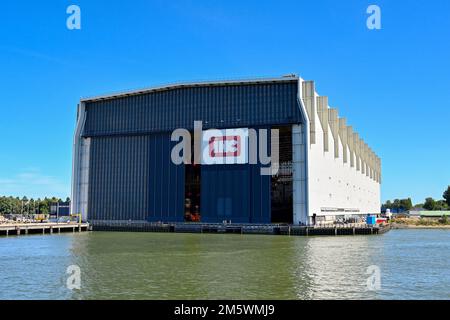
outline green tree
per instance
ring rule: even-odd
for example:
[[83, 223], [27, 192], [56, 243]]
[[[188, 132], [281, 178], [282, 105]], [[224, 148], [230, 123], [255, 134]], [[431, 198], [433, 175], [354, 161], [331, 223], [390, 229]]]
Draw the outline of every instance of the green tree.
[[394, 210], [399, 211], [400, 207], [400, 199], [394, 199], [392, 207]]
[[[50, 204], [63, 201], [60, 198], [54, 197], [49, 198], [47, 197], [42, 200], [39, 198], [35, 200], [33, 198], [29, 199], [25, 196], [21, 198], [17, 197], [5, 196], [0, 196], [0, 215], [11, 214], [32, 214], [36, 213], [47, 214], [50, 212]], [[66, 199], [70, 200], [69, 198]]]
[[443, 194], [443, 198], [444, 198], [448, 207], [450, 207], [450, 185], [449, 185], [446, 190], [445, 190]]
[[35, 214], [35, 202], [33, 198], [32, 197], [29, 201], [29, 214]]
[[51, 199], [50, 199], [46, 197], [41, 201], [40, 200], [39, 206], [39, 210], [40, 214], [49, 214], [50, 210], [50, 205]]
[[429, 197], [425, 199], [425, 201], [424, 206], [423, 204], [424, 209], [429, 210], [435, 210], [436, 206], [436, 202], [433, 198]]
[[14, 198], [12, 198], [13, 206], [13, 213], [16, 214], [20, 214], [22, 210], [22, 203], [20, 198], [18, 197]]
[[411, 198], [406, 198], [408, 199], [401, 199], [400, 201], [400, 205], [401, 209], [405, 210], [403, 211], [408, 211], [413, 207]]
[[411, 198], [406, 198], [408, 199], [396, 199], [392, 202], [389, 200], [387, 200], [385, 204], [384, 203], [383, 208], [388, 209], [389, 209], [401, 212], [402, 211], [407, 211], [411, 209], [413, 207]]
[[445, 200], [440, 200], [436, 201], [436, 202], [434, 210], [444, 210], [448, 209], [448, 208], [447, 204]]

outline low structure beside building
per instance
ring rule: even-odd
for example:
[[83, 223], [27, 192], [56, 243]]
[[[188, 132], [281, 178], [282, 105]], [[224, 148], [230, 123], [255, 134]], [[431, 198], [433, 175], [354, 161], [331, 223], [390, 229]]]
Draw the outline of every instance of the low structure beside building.
[[50, 204], [50, 215], [53, 216], [57, 217], [66, 216], [70, 216], [71, 212], [70, 210], [71, 206], [70, 202], [55, 202]]
[[439, 219], [443, 217], [450, 217], [450, 210], [448, 211], [429, 211], [423, 210], [421, 211], [409, 211], [409, 215], [412, 217], [429, 218]]

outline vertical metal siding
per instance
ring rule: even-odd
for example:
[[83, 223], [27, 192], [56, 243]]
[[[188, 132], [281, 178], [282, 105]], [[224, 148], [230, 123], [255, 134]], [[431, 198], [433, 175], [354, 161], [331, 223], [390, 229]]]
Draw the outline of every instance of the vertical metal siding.
[[261, 166], [259, 165], [250, 165], [251, 177], [251, 198], [250, 196], [251, 204], [251, 223], [271, 223], [271, 176], [261, 176], [260, 172]]
[[170, 135], [166, 134], [155, 135], [149, 136], [150, 141], [149, 172], [149, 192], [150, 190], [148, 216], [145, 218], [149, 221], [163, 221], [168, 222], [183, 221], [184, 217], [184, 165], [176, 165], [171, 162], [171, 150], [174, 144], [170, 139]]
[[89, 220], [144, 220], [146, 215], [148, 203], [148, 184], [146, 180], [148, 175], [148, 169], [143, 166], [146, 162], [149, 152], [148, 137], [144, 136], [138, 136], [136, 137], [101, 137], [92, 139], [91, 150], [89, 198], [88, 214]]
[[[220, 222], [224, 220], [230, 220], [236, 223], [271, 223], [271, 176], [261, 175], [261, 165], [258, 160], [258, 164], [208, 165], [201, 166], [201, 204], [200, 209], [202, 222]], [[228, 210], [230, 211], [228, 215], [222, 214]], [[270, 139], [268, 142], [268, 150], [270, 150]]]
[[[173, 144], [170, 140], [170, 132], [178, 127], [192, 130], [194, 120], [203, 120], [203, 129], [214, 128], [249, 127], [301, 123], [301, 116], [297, 101], [297, 81], [275, 83], [186, 87], [97, 101], [86, 102], [87, 115], [84, 136], [92, 137], [88, 215], [90, 220], [124, 220], [179, 221], [184, 220], [184, 199], [185, 173], [183, 165], [177, 166], [171, 162], [170, 155]], [[201, 207], [202, 221], [218, 222], [226, 219], [239, 222], [268, 223], [271, 218], [271, 176], [260, 176], [260, 165], [202, 166]], [[231, 216], [222, 216], [228, 210]]]
[[200, 209], [202, 222], [220, 222], [224, 220], [230, 220], [236, 223], [270, 223], [271, 219], [271, 176], [260, 176], [260, 165], [207, 165], [201, 167], [201, 205]]
[[207, 165], [201, 167], [201, 178], [202, 182], [201, 187], [201, 218], [202, 222], [219, 222], [225, 220], [229, 220], [240, 223], [249, 222], [250, 210], [249, 197], [250, 199], [249, 172], [247, 165]]
[[278, 83], [234, 85], [210, 86], [178, 88], [132, 96], [127, 96], [91, 102], [86, 102], [87, 118], [83, 135], [88, 136], [116, 135], [125, 134], [141, 134], [157, 132], [168, 132], [178, 128], [192, 129], [195, 120], [203, 120], [205, 128], [221, 128], [245, 126], [285, 124], [301, 123], [301, 116], [297, 101], [297, 82], [282, 82]]
[[138, 220], [161, 221], [179, 221], [183, 220], [184, 200], [184, 165], [176, 166], [170, 161], [170, 155], [172, 144], [169, 134], [147, 136], [101, 137], [92, 138], [91, 150], [89, 198], [88, 216], [90, 220]]

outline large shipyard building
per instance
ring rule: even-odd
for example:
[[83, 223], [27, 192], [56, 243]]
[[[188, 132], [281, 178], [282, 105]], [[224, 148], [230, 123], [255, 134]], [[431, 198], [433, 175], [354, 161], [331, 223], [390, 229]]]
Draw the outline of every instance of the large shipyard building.
[[313, 81], [305, 81], [295, 75], [282, 78], [176, 84], [80, 100], [78, 108], [74, 147], [72, 200], [72, 213], [82, 213], [83, 220], [98, 224], [114, 221], [185, 222], [279, 223], [308, 224], [380, 213], [381, 160], [346, 121], [338, 115], [337, 109], [329, 106], [327, 97], [317, 95]]

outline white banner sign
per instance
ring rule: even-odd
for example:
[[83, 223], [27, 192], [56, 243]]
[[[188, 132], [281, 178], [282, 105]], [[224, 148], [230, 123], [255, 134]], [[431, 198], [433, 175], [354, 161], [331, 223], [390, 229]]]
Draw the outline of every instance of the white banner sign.
[[248, 163], [248, 128], [239, 128], [237, 129], [224, 129], [222, 130], [214, 129], [203, 131], [202, 136], [202, 164], [208, 165], [219, 164], [244, 164]]

